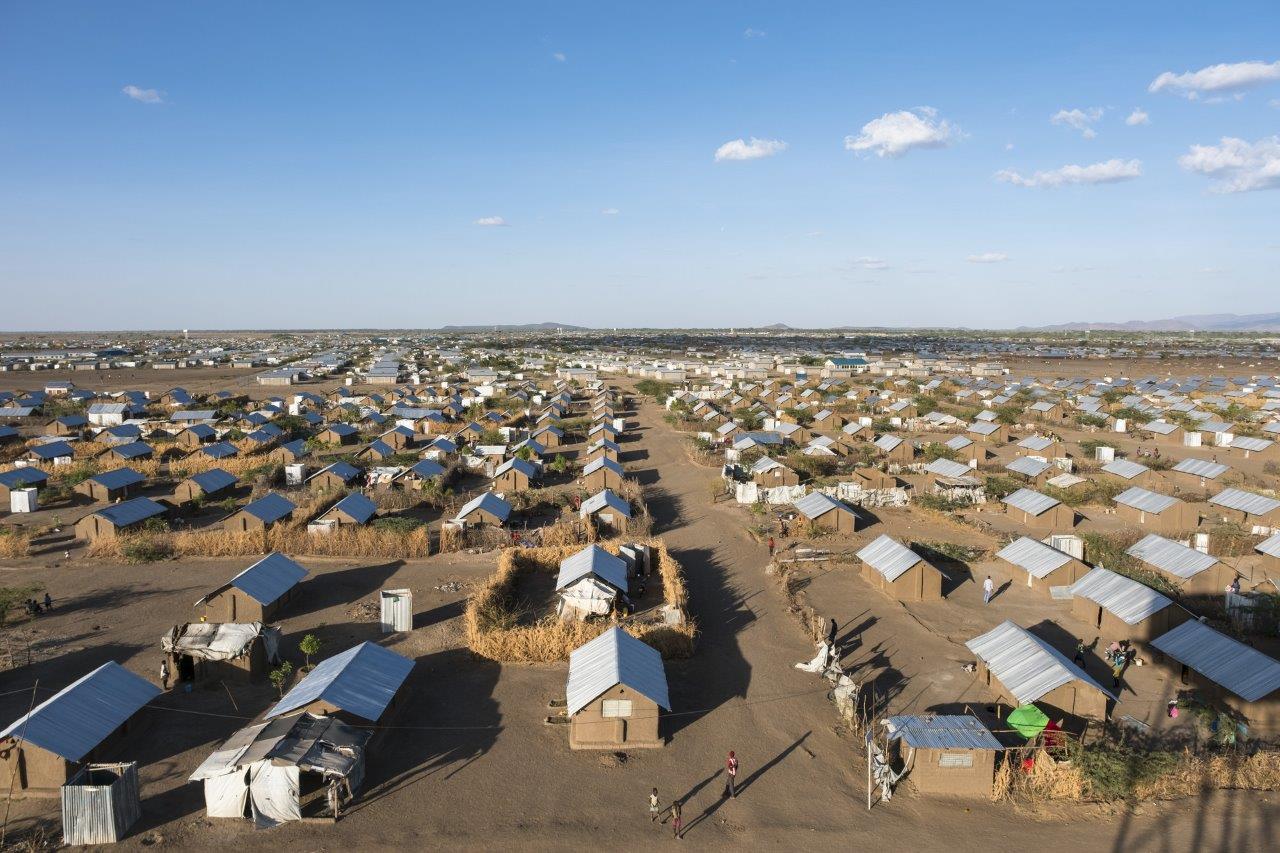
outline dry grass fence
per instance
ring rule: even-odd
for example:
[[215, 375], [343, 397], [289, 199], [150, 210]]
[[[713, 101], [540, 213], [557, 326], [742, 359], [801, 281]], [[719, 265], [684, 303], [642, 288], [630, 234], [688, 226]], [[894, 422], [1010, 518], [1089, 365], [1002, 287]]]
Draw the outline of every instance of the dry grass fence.
[[24, 530], [13, 528], [0, 528], [0, 559], [18, 559], [26, 557], [32, 538], [31, 534]]
[[[1189, 751], [1148, 753], [1138, 762], [1112, 747], [1097, 745], [1091, 749], [1074, 748], [1070, 760], [1056, 759], [1043, 749], [1013, 750], [1007, 752], [997, 772], [992, 799], [1034, 803], [1052, 801], [1173, 800], [1191, 797], [1214, 789], [1280, 791], [1280, 751], [1262, 750], [1249, 755], [1243, 752], [1199, 753]], [[1025, 757], [1035, 759], [1029, 771], [1022, 770]]]
[[[549, 616], [532, 625], [520, 625], [514, 607], [515, 585], [520, 575], [537, 572], [552, 574], [558, 571], [560, 561], [579, 550], [579, 545], [563, 547], [513, 548], [502, 551], [497, 569], [470, 597], [464, 615], [464, 620], [468, 647], [479, 656], [497, 661], [535, 663], [567, 660], [571, 651], [601, 634], [614, 623], [605, 620], [575, 621]], [[687, 612], [688, 597], [682, 568], [660, 540], [648, 540], [663, 586], [664, 604], [679, 611], [682, 617], [679, 624], [628, 618], [621, 623], [622, 629], [657, 649], [666, 658], [687, 658], [693, 654], [696, 629]], [[621, 546], [632, 541], [612, 540], [598, 544], [615, 555]]]

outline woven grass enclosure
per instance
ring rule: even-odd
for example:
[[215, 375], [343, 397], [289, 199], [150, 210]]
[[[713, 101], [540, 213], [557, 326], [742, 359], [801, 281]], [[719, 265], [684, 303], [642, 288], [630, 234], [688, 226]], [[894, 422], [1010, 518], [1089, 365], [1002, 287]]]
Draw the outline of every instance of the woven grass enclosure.
[[[532, 625], [520, 625], [513, 609], [515, 585], [520, 575], [537, 572], [556, 574], [560, 561], [582, 549], [581, 545], [559, 547], [509, 548], [500, 555], [497, 569], [470, 597], [464, 615], [467, 644], [473, 653], [495, 661], [535, 663], [567, 660], [571, 651], [601, 634], [614, 624], [608, 620], [570, 621], [549, 616]], [[682, 568], [659, 539], [643, 541], [651, 548], [662, 583], [664, 604], [676, 608], [683, 617], [680, 625], [668, 625], [657, 616], [627, 618], [621, 624], [625, 631], [659, 650], [664, 658], [686, 658], [693, 655], [696, 627], [687, 614], [687, 593]], [[635, 540], [611, 540], [597, 544], [615, 555], [621, 546]]]

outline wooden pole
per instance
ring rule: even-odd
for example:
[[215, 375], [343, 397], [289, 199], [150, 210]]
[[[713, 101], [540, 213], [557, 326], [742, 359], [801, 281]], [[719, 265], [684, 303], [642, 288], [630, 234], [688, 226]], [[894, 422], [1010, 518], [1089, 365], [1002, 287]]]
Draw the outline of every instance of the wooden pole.
[[872, 807], [872, 755], [871, 742], [872, 734], [869, 728], [865, 737], [867, 748], [867, 810], [870, 811]]

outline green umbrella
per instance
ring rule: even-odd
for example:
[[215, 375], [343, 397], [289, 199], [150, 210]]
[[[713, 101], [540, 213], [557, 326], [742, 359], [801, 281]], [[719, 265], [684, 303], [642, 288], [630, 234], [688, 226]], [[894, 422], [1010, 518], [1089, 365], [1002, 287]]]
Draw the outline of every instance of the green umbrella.
[[1014, 710], [1008, 715], [1007, 720], [1011, 727], [1024, 737], [1029, 740], [1041, 733], [1049, 722], [1049, 718], [1035, 704], [1026, 704]]

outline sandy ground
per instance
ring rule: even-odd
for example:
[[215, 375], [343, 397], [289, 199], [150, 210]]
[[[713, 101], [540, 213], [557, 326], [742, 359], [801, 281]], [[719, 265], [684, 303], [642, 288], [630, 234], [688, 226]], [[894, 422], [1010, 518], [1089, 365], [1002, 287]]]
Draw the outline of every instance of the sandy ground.
[[[461, 648], [460, 615], [467, 588], [494, 567], [495, 555], [456, 555], [374, 566], [304, 559], [313, 574], [305, 595], [284, 617], [287, 651], [308, 631], [321, 634], [328, 655], [363, 639], [378, 639], [376, 624], [352, 621], [349, 608], [385, 587], [408, 586], [415, 594], [415, 631], [388, 644], [418, 662], [406, 687], [408, 703], [374, 744], [367, 787], [346, 818], [336, 825], [296, 824], [258, 832], [247, 822], [205, 819], [200, 788], [184, 779], [215, 745], [272, 702], [271, 687], [234, 687], [166, 695], [147, 716], [147, 729], [131, 756], [143, 763], [143, 819], [124, 846], [311, 850], [368, 849], [563, 849], [599, 846], [602, 837], [621, 847], [671, 844], [669, 827], [655, 827], [645, 814], [647, 791], [656, 785], [665, 804], [674, 796], [686, 797], [687, 846], [843, 850], [894, 845], [919, 850], [988, 850], [1028, 844], [1120, 851], [1259, 850], [1275, 847], [1277, 795], [1212, 791], [1196, 802], [1117, 809], [1066, 806], [1037, 815], [987, 803], [919, 797], [905, 787], [894, 800], [867, 813], [860, 745], [839, 734], [824, 683], [792, 667], [813, 649], [785, 608], [777, 584], [764, 574], [765, 549], [747, 537], [743, 510], [708, 500], [716, 470], [691, 464], [684, 437], [663, 424], [657, 407], [643, 407], [624, 461], [645, 484], [659, 530], [688, 573], [692, 611], [702, 630], [695, 659], [667, 665], [675, 713], [666, 720], [667, 747], [629, 753], [626, 759], [568, 749], [566, 731], [543, 725], [547, 700], [563, 695], [566, 665], [504, 666], [476, 660]], [[54, 690], [107, 659], [155, 679], [161, 633], [187, 616], [199, 595], [251, 561], [210, 560], [140, 566], [4, 566], [4, 583], [44, 583], [58, 602], [56, 613], [39, 619], [32, 664], [0, 673], [0, 712], [10, 720], [23, 712], [34, 681]], [[895, 710], [968, 699], [972, 692], [953, 646], [991, 619], [1058, 618], [1058, 605], [1012, 589], [984, 615], [971, 582], [942, 605], [908, 609], [891, 603], [843, 569], [815, 578], [812, 593], [838, 608], [842, 627], [861, 641], [852, 661], [864, 672], [875, 672]], [[9, 828], [57, 827], [56, 801], [14, 802]], [[732, 748], [742, 761], [740, 798], [722, 799], [723, 759]], [[922, 523], [907, 514], [884, 527]], [[944, 538], [940, 532], [922, 530], [919, 538]]]

